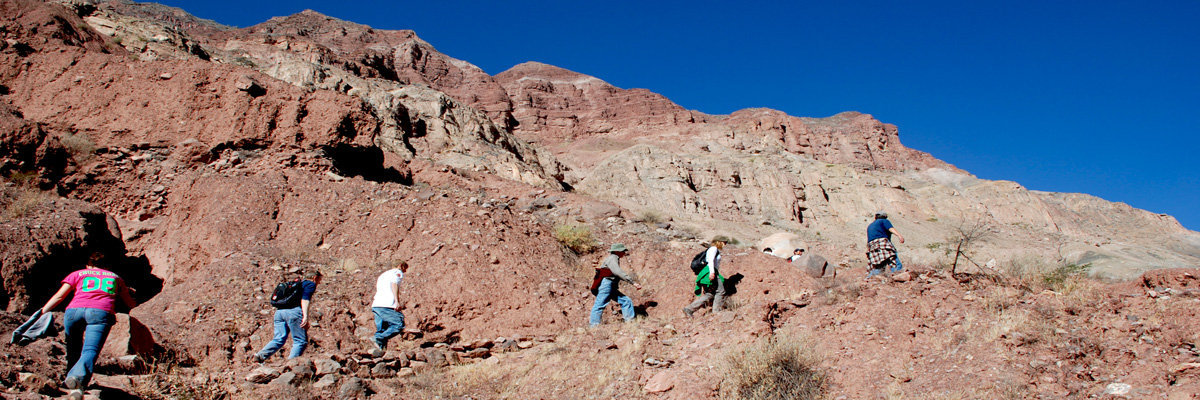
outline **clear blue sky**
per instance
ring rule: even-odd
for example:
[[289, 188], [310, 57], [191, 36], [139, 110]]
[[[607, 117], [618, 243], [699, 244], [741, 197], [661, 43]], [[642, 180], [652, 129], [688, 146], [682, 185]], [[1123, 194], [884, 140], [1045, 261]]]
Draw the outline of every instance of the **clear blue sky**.
[[198, 16], [241, 27], [307, 9], [382, 29], [411, 29], [442, 52], [470, 62], [494, 75], [524, 61], [539, 61], [592, 75], [623, 88], [648, 88], [687, 108], [720, 115], [748, 107], [770, 107], [793, 115], [820, 117], [851, 110], [872, 114], [880, 120], [898, 125], [904, 145], [928, 152], [982, 178], [1012, 180], [1035, 190], [1087, 193], [1178, 218], [1189, 229], [1200, 230], [1200, 171], [1191, 140], [1200, 132], [1200, 1], [914, 1], [810, 2], [806, 4], [694, 1], [685, 2], [439, 1], [167, 1], [163, 3], [180, 7]]

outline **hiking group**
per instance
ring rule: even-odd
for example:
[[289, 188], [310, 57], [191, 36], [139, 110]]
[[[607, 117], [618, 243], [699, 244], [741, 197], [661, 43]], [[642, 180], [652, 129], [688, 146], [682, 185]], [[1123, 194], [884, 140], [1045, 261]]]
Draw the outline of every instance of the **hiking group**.
[[[68, 371], [63, 382], [71, 398], [82, 398], [82, 390], [90, 382], [97, 357], [116, 319], [118, 304], [131, 309], [136, 303], [123, 279], [115, 273], [105, 269], [102, 254], [98, 252], [89, 257], [84, 268], [67, 275], [56, 293], [13, 333], [13, 342], [21, 344], [54, 334], [51, 311], [70, 296], [63, 318]], [[250, 358], [262, 363], [285, 346], [290, 336], [292, 344], [288, 359], [301, 356], [307, 348], [310, 304], [317, 287], [323, 281], [321, 272], [314, 269], [277, 284], [269, 302], [274, 307], [272, 339]], [[620, 264], [631, 250], [624, 244], [616, 243], [609, 248], [608, 254], [597, 267], [590, 289], [595, 297], [589, 315], [589, 326], [599, 325], [608, 303], [616, 301], [626, 322], [637, 317], [633, 300], [619, 290], [620, 282], [626, 282], [638, 289], [642, 288], [635, 274]], [[376, 327], [372, 340], [373, 356], [382, 356], [390, 339], [402, 333], [405, 325], [399, 286], [409, 267], [406, 261], [398, 261], [377, 277], [374, 295], [370, 304]], [[726, 279], [720, 272], [722, 251], [730, 240], [719, 235], [701, 252], [694, 256], [689, 266], [695, 275], [693, 293], [697, 298], [681, 310], [689, 318], [701, 308], [711, 305], [713, 312], [722, 311], [727, 294]], [[895, 273], [903, 268], [891, 239], [894, 235], [903, 244], [905, 238], [894, 228], [885, 212], [879, 211], [867, 229], [868, 278], [883, 273]], [[832, 267], [820, 256], [804, 254], [804, 249], [796, 248], [788, 262], [806, 269], [815, 276], [832, 276]]]
[[[626, 245], [619, 243], [612, 245], [607, 256], [596, 269], [590, 291], [595, 297], [589, 316], [589, 326], [600, 325], [603, 312], [610, 302], [616, 301], [626, 322], [636, 317], [632, 299], [618, 290], [620, 281], [628, 282], [641, 289], [634, 274], [620, 267], [620, 259], [626, 256], [629, 250]], [[718, 236], [711, 241], [706, 249], [695, 256], [690, 265], [695, 277], [693, 289], [695, 300], [683, 309], [684, 316], [691, 318], [697, 310], [711, 304], [714, 313], [724, 310], [724, 300], [727, 294], [726, 279], [720, 274], [721, 252], [730, 240], [723, 236]], [[867, 226], [867, 244], [868, 278], [881, 274], [898, 273], [903, 267], [896, 248], [890, 240], [894, 235], [900, 243], [904, 243], [904, 238], [891, 223], [886, 212], [880, 210], [874, 214], [875, 219]], [[836, 268], [824, 258], [815, 254], [806, 254], [803, 248], [795, 248], [787, 261], [815, 278], [836, 277]], [[762, 252], [773, 255], [773, 248], [765, 247]]]

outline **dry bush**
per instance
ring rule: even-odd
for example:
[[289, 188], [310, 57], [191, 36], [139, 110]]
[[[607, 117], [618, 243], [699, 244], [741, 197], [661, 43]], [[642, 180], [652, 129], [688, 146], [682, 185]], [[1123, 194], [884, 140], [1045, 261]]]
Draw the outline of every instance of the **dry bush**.
[[1091, 269], [1091, 264], [1050, 264], [1038, 259], [1024, 259], [1010, 261], [1004, 268], [1004, 273], [1010, 285], [1024, 290], [1033, 291], [1050, 290], [1061, 293], [1068, 293], [1081, 286], [1083, 281], [1088, 279], [1087, 272]]
[[591, 230], [585, 226], [570, 224], [560, 224], [555, 227], [554, 236], [560, 243], [577, 254], [584, 254], [589, 253], [597, 249], [597, 243], [592, 234]]
[[64, 134], [58, 138], [59, 142], [77, 159], [82, 160], [89, 158], [98, 147], [87, 136], [81, 133], [76, 134]]
[[728, 384], [722, 385], [722, 398], [751, 399], [817, 399], [823, 396], [826, 386], [826, 375], [819, 367], [820, 358], [812, 348], [813, 342], [805, 337], [798, 336], [778, 335], [759, 341], [729, 355], [724, 375]]
[[648, 210], [643, 211], [635, 217], [634, 222], [640, 222], [650, 224], [654, 224], [666, 221], [666, 218], [662, 214], [655, 210]]
[[35, 172], [17, 172], [9, 176], [8, 180], [16, 184], [15, 190], [11, 192], [11, 197], [2, 199], [3, 203], [2, 211], [0, 209], [0, 222], [9, 221], [21, 218], [27, 215], [38, 205], [50, 198], [50, 195], [38, 189], [36, 185], [39, 177]]
[[949, 258], [945, 267], [949, 268], [951, 274], [956, 273], [958, 265], [969, 262], [980, 268], [985, 268], [973, 260], [974, 251], [979, 244], [987, 241], [994, 233], [992, 225], [985, 217], [980, 216], [972, 218], [964, 218], [954, 226], [943, 242], [931, 243], [925, 247], [932, 251], [940, 249]]

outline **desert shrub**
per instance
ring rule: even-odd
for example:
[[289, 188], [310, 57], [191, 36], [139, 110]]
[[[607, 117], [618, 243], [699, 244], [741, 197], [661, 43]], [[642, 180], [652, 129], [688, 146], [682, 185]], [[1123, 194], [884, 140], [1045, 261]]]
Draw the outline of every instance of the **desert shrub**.
[[597, 248], [596, 240], [593, 238], [591, 230], [585, 226], [570, 224], [562, 224], [555, 227], [554, 236], [561, 244], [578, 254], [584, 254], [593, 251]]
[[9, 221], [21, 218], [29, 214], [36, 206], [49, 198], [49, 195], [37, 188], [36, 184], [39, 177], [36, 173], [28, 172], [18, 172], [10, 175], [9, 180], [17, 185], [15, 189], [11, 194], [9, 198], [3, 199], [3, 207], [0, 207], [0, 221]]
[[635, 218], [635, 222], [641, 222], [649, 224], [655, 224], [666, 220], [664, 216], [658, 212], [654, 210], [645, 210], [638, 214]]
[[1086, 276], [1087, 272], [1091, 267], [1091, 263], [1079, 265], [1075, 264], [1062, 265], [1049, 270], [1041, 274], [1041, 281], [1049, 288], [1056, 291], [1061, 291], [1070, 280]]
[[1074, 286], [1081, 280], [1086, 278], [1092, 264], [1052, 264], [1034, 259], [1014, 260], [1004, 267], [1004, 273], [1010, 285], [1018, 288], [1032, 291], [1037, 290], [1051, 290], [1059, 292]]
[[78, 159], [85, 159], [91, 156], [98, 147], [87, 136], [81, 133], [75, 134], [64, 134], [58, 138], [59, 142], [73, 155]]
[[818, 367], [820, 361], [809, 340], [805, 337], [785, 335], [778, 335], [759, 341], [729, 355], [725, 373], [728, 385], [723, 385], [722, 397], [742, 399], [820, 399], [825, 390], [826, 376]]

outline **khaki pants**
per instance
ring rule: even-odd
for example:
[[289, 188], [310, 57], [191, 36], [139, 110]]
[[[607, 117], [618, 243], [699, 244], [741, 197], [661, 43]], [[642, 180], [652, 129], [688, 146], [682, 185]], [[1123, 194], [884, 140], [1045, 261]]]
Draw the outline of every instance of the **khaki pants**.
[[714, 312], [723, 310], [724, 308], [723, 303], [725, 295], [725, 289], [723, 283], [716, 284], [715, 293], [704, 292], [693, 302], [684, 308], [690, 313], [693, 312], [706, 305], [711, 299]]

